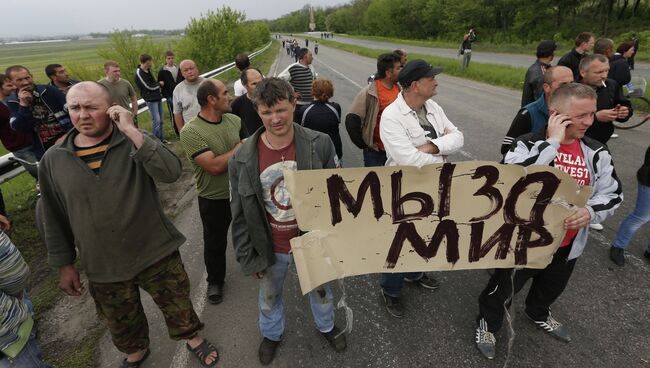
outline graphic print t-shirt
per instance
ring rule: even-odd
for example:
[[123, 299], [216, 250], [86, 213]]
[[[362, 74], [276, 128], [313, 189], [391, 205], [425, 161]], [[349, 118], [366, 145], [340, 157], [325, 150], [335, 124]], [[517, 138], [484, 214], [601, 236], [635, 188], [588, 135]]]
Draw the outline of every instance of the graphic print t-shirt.
[[283, 168], [294, 171], [297, 170], [295, 143], [293, 143], [289, 146], [280, 150], [275, 150], [268, 148], [260, 138], [258, 141], [258, 148], [260, 176], [263, 192], [263, 197], [266, 213], [271, 229], [274, 246], [274, 252], [285, 253], [289, 253], [291, 248], [289, 240], [298, 235], [299, 231], [294, 212], [290, 202], [289, 193], [287, 189], [283, 174]]
[[382, 151], [384, 151], [384, 147], [383, 143], [380, 138], [380, 124], [381, 116], [385, 108], [393, 102], [397, 97], [399, 93], [399, 87], [395, 84], [392, 89], [388, 89], [382, 84], [381, 80], [376, 80], [375, 83], [376, 83], [379, 102], [379, 108], [377, 117], [377, 121], [375, 126], [373, 136], [374, 142], [378, 147]]
[[[572, 144], [561, 144], [554, 161], [554, 166], [558, 169], [568, 174], [582, 186], [590, 184], [590, 174], [580, 145], [580, 141], [577, 138]], [[569, 245], [579, 230], [568, 230], [560, 246], [562, 247]]]
[[35, 98], [32, 107], [32, 116], [35, 121], [35, 127], [43, 145], [46, 150], [53, 145], [59, 137], [66, 133], [54, 115], [40, 98]]

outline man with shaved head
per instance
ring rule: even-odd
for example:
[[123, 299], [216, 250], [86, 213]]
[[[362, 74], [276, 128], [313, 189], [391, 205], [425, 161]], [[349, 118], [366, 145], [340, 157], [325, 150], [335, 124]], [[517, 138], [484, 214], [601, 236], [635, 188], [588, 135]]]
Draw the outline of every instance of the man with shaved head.
[[240, 144], [240, 133], [241, 125], [240, 118], [230, 113], [231, 109], [230, 104], [231, 100], [226, 87], [220, 80], [207, 79], [200, 83], [195, 96], [200, 107], [200, 112], [184, 126], [180, 133], [181, 143], [192, 165], [198, 196], [199, 210], [203, 226], [204, 246], [204, 261], [206, 266], [208, 287], [207, 298], [210, 303], [217, 304], [222, 302], [226, 267], [227, 232], [231, 221], [228, 161]]
[[201, 108], [197, 100], [197, 91], [204, 78], [199, 75], [199, 71], [194, 61], [187, 59], [181, 62], [179, 66], [184, 80], [175, 86], [173, 94], [173, 104], [174, 120], [179, 132], [185, 124], [185, 123], [196, 117]]
[[252, 99], [253, 93], [258, 83], [259, 83], [263, 80], [263, 76], [260, 70], [256, 68], [247, 68], [242, 71], [240, 75], [240, 79], [244, 86], [247, 92], [234, 100], [231, 105], [233, 114], [240, 116], [242, 125], [240, 136], [244, 138], [251, 136], [258, 129], [263, 126], [262, 121], [253, 104]]
[[197, 334], [203, 326], [192, 306], [190, 295], [190, 284], [178, 251], [185, 239], [166, 216], [160, 203], [155, 181], [172, 183], [182, 174], [180, 159], [152, 135], [135, 128], [132, 113], [120, 105], [113, 105], [110, 92], [97, 82], [82, 82], [71, 87], [67, 95], [67, 103], [74, 129], [60, 142], [47, 151], [40, 163], [39, 174], [45, 231], [44, 237], [48, 250], [48, 263], [59, 271], [59, 288], [71, 296], [80, 296], [83, 289], [75, 263], [79, 257], [79, 264], [87, 273], [89, 291], [95, 302], [98, 315], [105, 321], [117, 349], [127, 355], [121, 367], [137, 367], [150, 353], [147, 321], [140, 299], [140, 288], [149, 293], [164, 315], [170, 337], [176, 340], [187, 340], [187, 346], [207, 366], [214, 366], [219, 356], [215, 347]]

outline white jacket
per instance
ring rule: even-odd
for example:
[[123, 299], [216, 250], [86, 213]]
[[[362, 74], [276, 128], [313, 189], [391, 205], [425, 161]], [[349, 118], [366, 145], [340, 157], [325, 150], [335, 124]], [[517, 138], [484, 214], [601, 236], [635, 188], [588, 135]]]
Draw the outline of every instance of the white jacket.
[[[463, 147], [464, 141], [463, 135], [448, 119], [439, 105], [430, 99], [425, 102], [427, 120], [431, 123], [439, 138], [431, 139], [425, 136], [425, 131], [419, 123], [417, 113], [408, 106], [400, 93], [395, 101], [385, 108], [382, 114], [380, 122], [380, 134], [387, 156], [386, 166], [395, 166], [400, 165], [421, 167], [428, 164], [445, 163], [447, 155], [454, 153]], [[439, 148], [439, 154], [430, 154], [419, 151], [417, 147], [430, 142], [434, 144]]]

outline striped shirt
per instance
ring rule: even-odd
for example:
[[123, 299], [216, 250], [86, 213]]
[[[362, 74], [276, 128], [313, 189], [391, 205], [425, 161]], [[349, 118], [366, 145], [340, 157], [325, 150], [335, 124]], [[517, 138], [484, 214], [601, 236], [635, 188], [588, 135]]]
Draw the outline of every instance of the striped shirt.
[[15, 356], [22, 348], [26, 342], [27, 335], [18, 331], [24, 329], [24, 323], [28, 329], [31, 330], [31, 318], [27, 307], [22, 299], [24, 290], [27, 286], [29, 275], [29, 268], [16, 247], [13, 244], [9, 238], [4, 232], [0, 232], [0, 308], [3, 312], [0, 321], [0, 351], [9, 356]]
[[82, 147], [74, 146], [75, 151], [75, 155], [84, 161], [90, 170], [91, 169], [96, 175], [100, 173], [99, 172], [102, 165], [103, 159], [108, 148], [109, 144], [112, 134], [98, 144], [88, 147]]
[[289, 66], [282, 72], [277, 77], [288, 81], [292, 86], [296, 92], [300, 93], [300, 97], [298, 100], [298, 104], [302, 105], [311, 103], [313, 99], [311, 90], [313, 81], [316, 79], [316, 74], [311, 65], [307, 66], [299, 63], [294, 63]]

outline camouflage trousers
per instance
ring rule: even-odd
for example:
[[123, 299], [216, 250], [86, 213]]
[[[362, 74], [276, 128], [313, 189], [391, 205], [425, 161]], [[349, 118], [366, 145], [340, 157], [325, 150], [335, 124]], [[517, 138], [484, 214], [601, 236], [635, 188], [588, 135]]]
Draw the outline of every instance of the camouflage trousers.
[[89, 282], [89, 290], [94, 300], [98, 315], [107, 325], [110, 331], [114, 345], [123, 353], [130, 354], [149, 347], [149, 337], [148, 322], [141, 303], [140, 294], [140, 288], [149, 293], [162, 312], [164, 316], [170, 337], [175, 340], [188, 339], [194, 337], [203, 326], [193, 308], [190, 297], [190, 282], [185, 270], [179, 252], [174, 252], [146, 269], [130, 280], [122, 282], [110, 283], [101, 283]]

